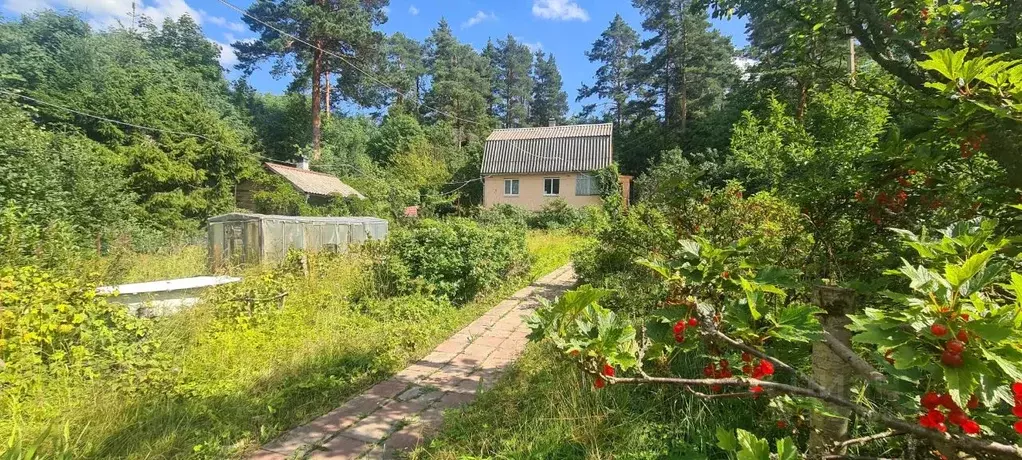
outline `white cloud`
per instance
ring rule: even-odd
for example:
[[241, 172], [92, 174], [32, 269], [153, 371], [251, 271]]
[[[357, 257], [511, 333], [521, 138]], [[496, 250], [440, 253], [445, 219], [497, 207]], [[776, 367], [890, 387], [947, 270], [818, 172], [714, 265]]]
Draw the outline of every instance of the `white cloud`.
[[531, 52], [535, 53], [536, 51], [541, 50], [543, 49], [543, 45], [540, 41], [539, 43], [538, 41], [533, 43], [522, 41], [521, 43], [528, 48]]
[[472, 17], [462, 24], [462, 28], [468, 28], [476, 25], [485, 21], [496, 20], [497, 18], [493, 12], [487, 13], [480, 10]]
[[409, 14], [413, 16], [417, 16], [418, 15], [420, 11], [416, 6], [412, 5], [410, 5], [408, 10]]
[[200, 13], [204, 19], [215, 25], [223, 27], [226, 26], [228, 21], [224, 17], [214, 16], [209, 15], [204, 11], [200, 10]]
[[[101, 28], [109, 27], [118, 24], [131, 24], [132, 0], [3, 0], [3, 8], [15, 13], [26, 13], [47, 8], [60, 9], [74, 9], [84, 14], [91, 24]], [[202, 12], [194, 9], [184, 0], [147, 0], [136, 2], [136, 13], [148, 17], [158, 24], [169, 18], [175, 19], [185, 14], [189, 14], [196, 22], [201, 23], [207, 16]]]
[[575, 1], [567, 0], [534, 0], [532, 11], [533, 15], [541, 18], [548, 19], [569, 21], [572, 20], [588, 21], [590, 17], [587, 11], [578, 5]]
[[221, 66], [229, 70], [236, 64], [239, 63], [235, 50], [229, 43], [234, 41], [232, 40], [228, 43], [223, 43], [210, 39], [211, 42], [219, 46], [221, 50], [219, 62]]
[[248, 28], [245, 24], [236, 22], [230, 22], [225, 26], [230, 30], [236, 32], [243, 32], [248, 30]]

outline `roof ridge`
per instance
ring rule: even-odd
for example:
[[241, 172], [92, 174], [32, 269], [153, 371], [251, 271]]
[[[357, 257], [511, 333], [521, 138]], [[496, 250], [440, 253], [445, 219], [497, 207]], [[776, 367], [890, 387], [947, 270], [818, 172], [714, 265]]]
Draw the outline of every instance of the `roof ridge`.
[[283, 164], [271, 162], [264, 162], [264, 165], [272, 166], [281, 167], [287, 168], [301, 173], [309, 173], [324, 176], [339, 178], [333, 174], [321, 172], [305, 169], [300, 168]]

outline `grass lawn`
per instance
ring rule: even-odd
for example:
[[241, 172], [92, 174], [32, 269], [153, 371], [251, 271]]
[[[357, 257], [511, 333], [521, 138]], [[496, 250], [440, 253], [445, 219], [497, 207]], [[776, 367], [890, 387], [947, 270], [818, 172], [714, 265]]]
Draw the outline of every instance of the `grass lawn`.
[[[9, 398], [0, 420], [0, 436], [33, 439], [51, 423], [59, 433], [66, 423], [73, 438], [82, 437], [73, 447], [77, 456], [111, 458], [223, 457], [239, 456], [283, 432], [323, 414], [429, 352], [433, 347], [514, 291], [543, 274], [567, 262], [571, 249], [581, 241], [578, 237], [558, 232], [529, 232], [528, 247], [535, 260], [531, 275], [511, 281], [505, 286], [460, 308], [418, 296], [377, 299], [356, 295], [364, 286], [366, 261], [350, 256], [320, 267], [311, 276], [288, 287], [287, 307], [246, 328], [225, 324], [214, 301], [156, 322], [154, 333], [163, 341], [162, 349], [168, 356], [163, 391], [134, 392], [131, 383], [49, 377], [38, 391], [20, 400]], [[258, 283], [261, 273], [246, 273], [247, 280]]]

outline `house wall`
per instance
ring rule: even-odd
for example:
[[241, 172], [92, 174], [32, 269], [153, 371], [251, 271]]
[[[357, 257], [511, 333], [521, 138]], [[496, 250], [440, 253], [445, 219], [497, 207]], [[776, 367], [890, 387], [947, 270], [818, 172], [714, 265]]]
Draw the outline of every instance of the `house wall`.
[[[601, 197], [597, 195], [593, 196], [579, 196], [575, 195], [577, 174], [572, 173], [568, 174], [532, 174], [510, 175], [493, 175], [484, 177], [483, 204], [485, 208], [500, 203], [512, 204], [530, 210], [538, 210], [546, 203], [560, 198], [571, 206], [578, 207], [601, 204]], [[560, 177], [560, 192], [558, 196], [544, 196], [544, 178]], [[504, 179], [519, 179], [519, 196], [504, 196]]]

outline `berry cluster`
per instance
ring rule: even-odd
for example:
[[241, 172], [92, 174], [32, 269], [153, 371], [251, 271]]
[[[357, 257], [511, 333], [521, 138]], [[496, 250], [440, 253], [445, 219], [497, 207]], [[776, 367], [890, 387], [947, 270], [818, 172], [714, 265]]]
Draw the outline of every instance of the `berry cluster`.
[[1021, 419], [1014, 424], [1013, 427], [1017, 433], [1022, 434], [1022, 382], [1014, 382], [1011, 387], [1014, 397], [1014, 406], [1012, 412], [1015, 416]]
[[684, 334], [686, 327], [697, 327], [699, 323], [697, 319], [693, 317], [689, 317], [691, 318], [678, 320], [674, 325], [673, 328], [674, 337], [675, 341], [679, 343], [683, 342], [685, 338], [685, 334]]
[[986, 139], [986, 134], [979, 134], [977, 135], [973, 135], [966, 139], [960, 143], [960, 153], [962, 158], [969, 158], [981, 149], [982, 145]]
[[600, 375], [595, 378], [594, 384], [595, 388], [600, 389], [605, 387], [607, 381], [602, 377], [614, 377], [615, 373], [615, 368], [608, 364], [604, 364]]
[[[703, 370], [703, 375], [709, 378], [733, 378], [733, 371], [731, 370], [729, 361], [725, 359], [721, 359], [719, 362], [719, 369], [714, 362], [710, 362]], [[720, 392], [723, 388], [719, 385], [711, 385], [711, 391], [716, 392]]]
[[[919, 418], [919, 425], [946, 433], [948, 429], [946, 421], [961, 428], [964, 433], [972, 435], [979, 434], [980, 430], [979, 424], [968, 416], [954, 401], [950, 394], [939, 394], [932, 392], [927, 392], [921, 398], [921, 405], [927, 412]], [[967, 409], [976, 409], [979, 405], [979, 399], [973, 394], [967, 404]], [[946, 414], [941, 408], [947, 410]]]
[[[954, 337], [946, 342], [941, 357], [941, 362], [948, 367], [957, 368], [963, 366], [963, 361], [962, 354], [965, 350], [966, 344], [969, 340], [969, 335], [966, 329], [963, 328], [958, 330]], [[949, 334], [949, 328], [943, 324], [936, 323], [930, 326], [931, 333], [937, 337], [943, 337]], [[961, 314], [962, 321], [968, 321], [968, 314]]]

